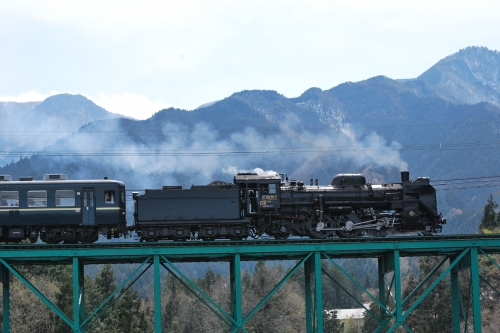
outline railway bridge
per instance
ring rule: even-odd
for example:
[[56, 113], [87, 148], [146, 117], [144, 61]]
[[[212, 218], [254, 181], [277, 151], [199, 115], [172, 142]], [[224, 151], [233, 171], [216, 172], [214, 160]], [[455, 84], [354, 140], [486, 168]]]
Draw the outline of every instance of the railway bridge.
[[[500, 253], [500, 235], [445, 235], [428, 237], [401, 236], [397, 237], [316, 240], [306, 239], [202, 242], [198, 241], [147, 243], [98, 243], [87, 245], [55, 245], [36, 244], [0, 245], [0, 277], [3, 287], [3, 333], [10, 333], [10, 283], [13, 278], [18, 279], [38, 297], [75, 332], [85, 332], [112, 304], [111, 299], [119, 297], [150, 269], [154, 287], [154, 322], [155, 332], [162, 332], [161, 275], [164, 270], [170, 272], [222, 321], [227, 325], [227, 332], [247, 332], [246, 323], [276, 292], [288, 280], [296, 274], [304, 274], [306, 316], [304, 325], [307, 332], [323, 332], [324, 324], [322, 278], [327, 273], [322, 270], [322, 263], [334, 266], [355, 284], [381, 310], [376, 312], [365, 309], [380, 325], [375, 332], [393, 332], [398, 328], [411, 332], [405, 324], [406, 319], [443, 279], [450, 279], [453, 312], [452, 316], [453, 332], [470, 332], [469, 326], [477, 333], [482, 332], [481, 309], [481, 296], [485, 288], [490, 288], [493, 292], [500, 293], [481, 273], [478, 263], [481, 256], [490, 260], [498, 270], [500, 266], [494, 259], [494, 255]], [[69, 316], [63, 312], [15, 268], [21, 265], [51, 265], [55, 264], [71, 265], [73, 272], [73, 315]], [[242, 299], [241, 262], [259, 260], [293, 260], [295, 264], [266, 296], [249, 312], [243, 313]], [[134, 264], [134, 271], [117, 288], [110, 296], [89, 315], [85, 315], [85, 297], [84, 274], [86, 265], [103, 264]], [[178, 268], [178, 264], [187, 262], [227, 262], [230, 268], [230, 308], [226, 309], [212, 299]], [[402, 297], [401, 257], [439, 256], [444, 258], [406, 298]], [[376, 258], [378, 265], [378, 294], [371, 293], [335, 261], [340, 258]], [[472, 302], [464, 302], [459, 287], [459, 271], [468, 272], [469, 297]], [[362, 307], [362, 300], [355, 300]]]

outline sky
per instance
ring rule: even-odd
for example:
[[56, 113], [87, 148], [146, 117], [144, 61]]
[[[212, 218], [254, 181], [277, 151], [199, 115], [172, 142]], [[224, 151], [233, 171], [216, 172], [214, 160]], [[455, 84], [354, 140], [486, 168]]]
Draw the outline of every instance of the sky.
[[190, 0], [132, 1], [88, 0], [84, 1], [2, 0], [0, 4], [0, 101], [39, 101], [59, 93], [82, 94], [107, 110], [138, 119], [146, 119], [159, 110], [170, 107], [192, 110], [204, 104], [223, 99], [238, 91], [258, 89], [274, 90], [287, 97], [297, 97], [311, 87], [329, 89], [347, 81], [357, 82], [380, 74], [394, 79], [415, 78], [443, 58], [469, 46], [483, 46], [493, 50], [500, 50], [500, 1], [480, 0], [471, 1], [415, 0], [303, 1], [246, 1]]

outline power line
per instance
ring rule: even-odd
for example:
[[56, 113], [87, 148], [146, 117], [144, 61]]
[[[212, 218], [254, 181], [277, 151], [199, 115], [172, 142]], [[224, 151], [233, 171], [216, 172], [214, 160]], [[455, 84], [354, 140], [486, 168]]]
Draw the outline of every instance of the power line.
[[43, 156], [49, 156], [53, 157], [62, 156], [76, 157], [123, 156], [191, 156], [234, 155], [257, 155], [280, 154], [307, 154], [316, 153], [347, 152], [371, 152], [404, 151], [446, 151], [469, 150], [485, 150], [500, 149], [500, 141], [491, 141], [488, 142], [441, 143], [424, 145], [402, 145], [398, 147], [385, 146], [383, 147], [375, 147], [359, 145], [355, 145], [331, 147], [272, 147], [250, 148], [206, 148], [198, 149], [190, 148], [168, 149], [128, 149], [104, 150], [46, 151], [48, 150], [35, 152], [29, 151], [0, 151], [0, 157]]

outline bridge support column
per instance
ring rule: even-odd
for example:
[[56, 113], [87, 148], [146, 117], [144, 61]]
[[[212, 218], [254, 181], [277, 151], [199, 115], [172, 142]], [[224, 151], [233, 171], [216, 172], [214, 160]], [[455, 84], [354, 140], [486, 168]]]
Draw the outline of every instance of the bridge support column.
[[[467, 269], [470, 271], [469, 289], [469, 296], [472, 301], [472, 307], [473, 325], [474, 333], [482, 333], [481, 313], [480, 284], [480, 279], [478, 257], [478, 249], [475, 247], [471, 247], [469, 251], [463, 256], [453, 268], [450, 273], [451, 280], [452, 302], [453, 333], [459, 333], [461, 321], [460, 317], [461, 309], [462, 309], [466, 327], [467, 326], [469, 317], [469, 308], [464, 309], [460, 307], [462, 300], [458, 276], [460, 270]], [[454, 259], [458, 256], [451, 256], [450, 262]]]
[[458, 275], [458, 270], [454, 269], [450, 273], [451, 286], [452, 298], [452, 317], [453, 333], [460, 333], [460, 309], [461, 299], [459, 282]]
[[[323, 317], [322, 294], [322, 285], [321, 262], [321, 252], [314, 252], [314, 255], [309, 258], [304, 264], [305, 280], [306, 325], [306, 332], [310, 333], [317, 332], [323, 332]], [[313, 301], [312, 282], [311, 275], [314, 275], [314, 299]]]
[[3, 297], [2, 303], [3, 305], [3, 328], [2, 332], [6, 333], [10, 333], [10, 271], [2, 264], [0, 264], [0, 279], [2, 283]]
[[242, 306], [241, 283], [241, 277], [240, 254], [235, 254], [232, 259], [230, 263], [230, 285], [231, 309], [232, 317], [235, 323], [232, 327], [232, 332], [242, 327]]
[[388, 292], [385, 280], [385, 276], [386, 274], [394, 271], [394, 257], [389, 255], [385, 255], [378, 258], [378, 265], [379, 299], [381, 306], [380, 305], [379, 319], [380, 317], [379, 326], [377, 332], [381, 331], [388, 323], [391, 317], [386, 310], [387, 308], [388, 298], [390, 295], [390, 289]]
[[160, 259], [159, 255], [154, 255], [154, 301], [155, 323], [155, 333], [162, 333], [161, 313], [162, 315], [161, 306], [161, 286], [160, 263]]
[[402, 296], [401, 283], [400, 260], [400, 254], [399, 250], [393, 250], [394, 272], [394, 283], [395, 289], [394, 293], [396, 306], [396, 321], [397, 325], [403, 325], [404, 321], [402, 307]]
[[470, 252], [471, 264], [471, 281], [472, 287], [473, 309], [473, 319], [474, 333], [481, 333], [482, 331], [481, 315], [480, 302], [481, 304], [480, 297], [479, 268], [478, 261], [478, 250], [476, 247], [472, 247]]
[[85, 332], [85, 330], [81, 327], [81, 323], [85, 320], [85, 313], [84, 306], [85, 308], [84, 295], [84, 266], [81, 262], [78, 257], [73, 257], [73, 314], [74, 332]]

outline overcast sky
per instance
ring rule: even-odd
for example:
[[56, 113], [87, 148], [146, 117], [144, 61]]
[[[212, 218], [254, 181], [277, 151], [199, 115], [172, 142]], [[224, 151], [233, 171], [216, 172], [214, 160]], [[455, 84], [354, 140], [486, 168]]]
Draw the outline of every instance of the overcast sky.
[[345, 81], [359, 81], [378, 75], [394, 78], [414, 78], [443, 58], [468, 46], [483, 46], [500, 51], [500, 1], [477, 0], [473, 1], [406, 1], [398, 0], [376, 1], [371, 0], [349, 1], [165, 1], [89, 1], [16, 1], [2, 0], [0, 4], [0, 101], [37, 101], [58, 93], [82, 94], [109, 111], [144, 119], [157, 111], [170, 106], [190, 110], [206, 103], [222, 99], [238, 91], [250, 89], [273, 89], [288, 97], [296, 97], [311, 87], [329, 89]]

